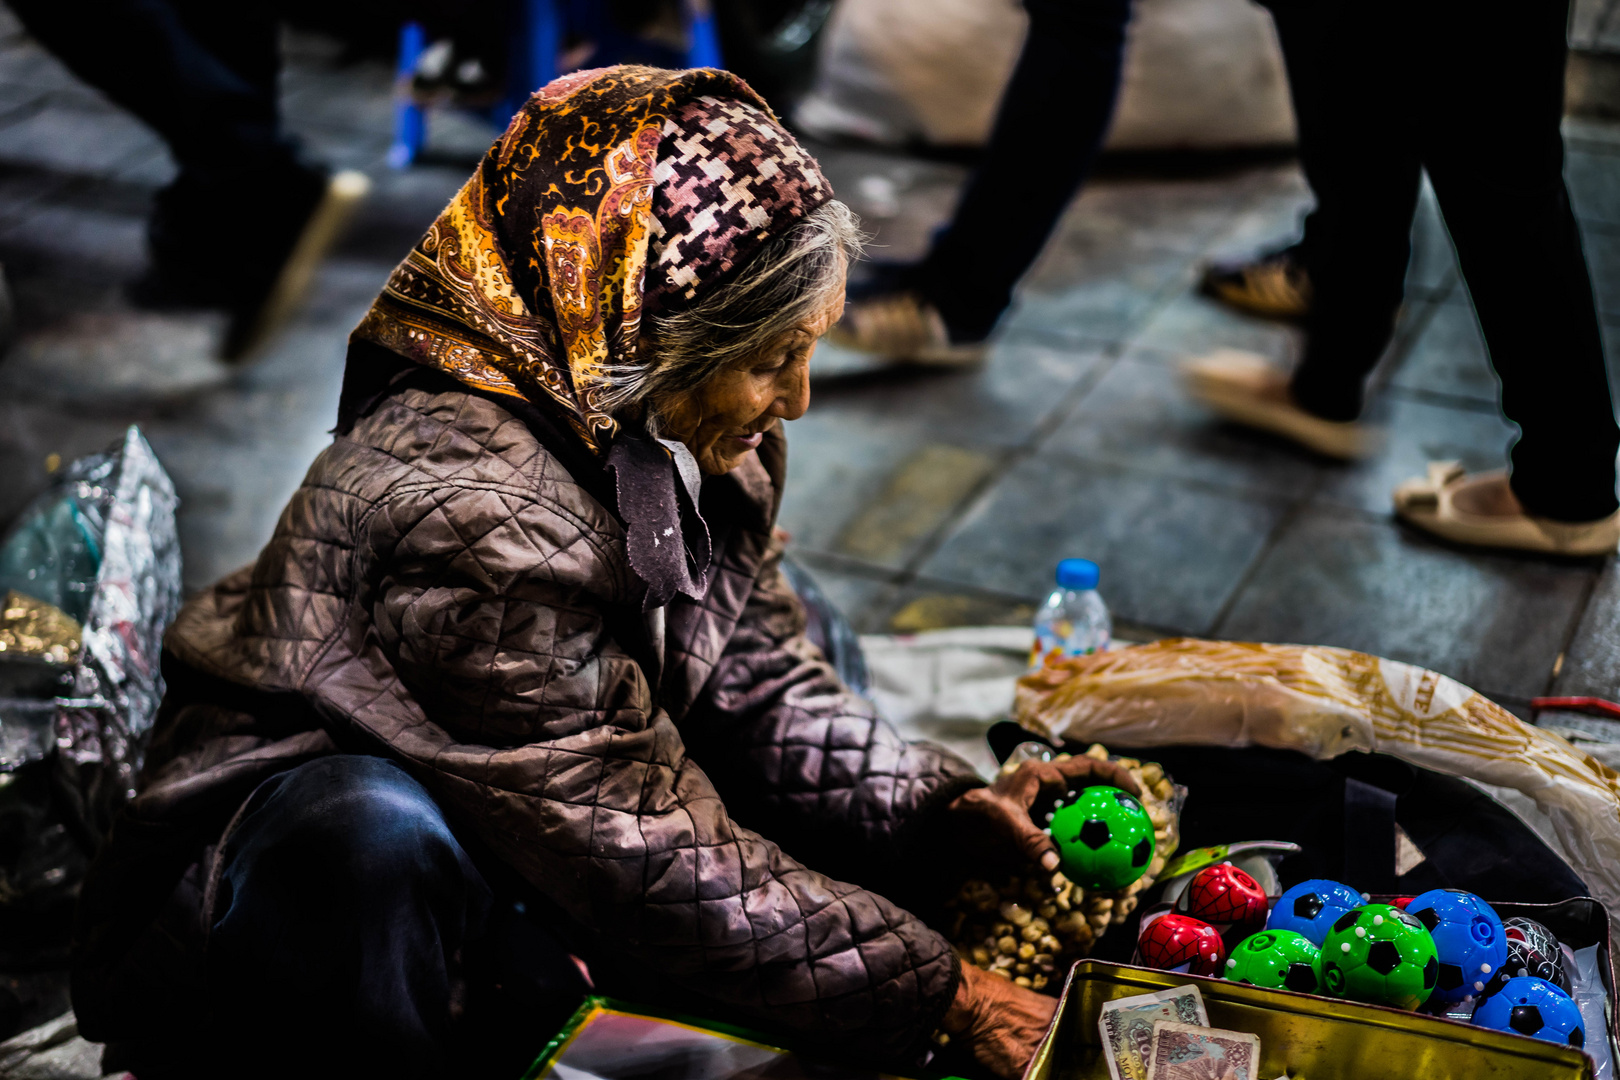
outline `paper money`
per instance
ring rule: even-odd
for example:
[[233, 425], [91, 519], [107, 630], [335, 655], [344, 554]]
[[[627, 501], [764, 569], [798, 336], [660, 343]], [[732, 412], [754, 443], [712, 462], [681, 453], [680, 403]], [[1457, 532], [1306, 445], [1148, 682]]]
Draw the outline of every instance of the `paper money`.
[[1208, 1021], [1201, 995], [1196, 985], [1187, 985], [1150, 994], [1119, 999], [1103, 1003], [1099, 1021], [1101, 1040], [1112, 1080], [1147, 1080], [1147, 1060], [1151, 1045], [1154, 1021], [1168, 1021], [1207, 1027]]
[[1260, 1046], [1258, 1037], [1250, 1034], [1168, 1021], [1156, 1021], [1153, 1026], [1151, 1048], [1147, 1060], [1147, 1080], [1256, 1080]]

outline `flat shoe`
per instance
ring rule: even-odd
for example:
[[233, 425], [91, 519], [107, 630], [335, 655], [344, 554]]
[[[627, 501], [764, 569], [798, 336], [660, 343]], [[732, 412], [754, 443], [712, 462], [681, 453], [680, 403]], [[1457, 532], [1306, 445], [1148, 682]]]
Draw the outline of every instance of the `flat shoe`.
[[1311, 294], [1310, 282], [1297, 248], [1290, 248], [1244, 262], [1213, 263], [1205, 268], [1200, 287], [1204, 294], [1246, 313], [1283, 321], [1299, 321], [1309, 313]]
[[1468, 475], [1459, 461], [1429, 462], [1427, 477], [1410, 479], [1398, 486], [1393, 494], [1395, 515], [1415, 527], [1453, 542], [1487, 547], [1576, 556], [1613, 554], [1620, 543], [1620, 511], [1597, 521], [1576, 523], [1556, 521], [1524, 514], [1486, 515], [1469, 512], [1456, 506], [1457, 494], [1477, 485], [1503, 483], [1507, 475], [1501, 470]]
[[1288, 394], [1288, 377], [1257, 354], [1227, 349], [1186, 361], [1181, 370], [1189, 394], [1223, 418], [1245, 426], [1279, 435], [1322, 455], [1343, 460], [1352, 460], [1367, 456], [1377, 448], [1377, 431], [1359, 422], [1330, 421], [1312, 415], [1293, 403]]
[[985, 342], [951, 343], [942, 317], [934, 306], [909, 291], [849, 301], [842, 319], [828, 332], [828, 340], [842, 348], [883, 358], [893, 363], [945, 367], [963, 367], [982, 363], [989, 349]]

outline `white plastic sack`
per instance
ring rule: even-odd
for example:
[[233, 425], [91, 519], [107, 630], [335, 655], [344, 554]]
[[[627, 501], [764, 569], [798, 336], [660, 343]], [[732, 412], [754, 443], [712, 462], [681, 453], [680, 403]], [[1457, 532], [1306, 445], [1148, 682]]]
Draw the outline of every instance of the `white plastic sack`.
[[1524, 794], [1544, 817], [1556, 847], [1604, 904], [1620, 904], [1620, 774], [1556, 735], [1526, 723], [1464, 685], [1426, 669], [1340, 648], [1173, 639], [1055, 663], [1018, 680], [1014, 718], [1030, 730], [1076, 742], [1147, 747], [1166, 745], [1265, 746], [1299, 751], [1324, 760], [1353, 749], [1388, 754], [1425, 769]]
[[980, 626], [946, 629], [907, 635], [864, 635], [860, 640], [869, 675], [869, 695], [882, 713], [907, 739], [924, 739], [945, 745], [969, 761], [988, 781], [998, 768], [983, 735], [993, 723], [1008, 718], [1017, 679], [1027, 669], [1033, 632], [1025, 627]]
[[[1017, 0], [841, 0], [824, 38], [816, 83], [794, 113], [796, 122], [813, 134], [856, 138], [895, 145], [915, 140], [943, 146], [974, 146], [985, 142], [1004, 86], [1024, 40], [1028, 20]], [[1282, 62], [1268, 15], [1248, 0], [1136, 0], [1121, 97], [1108, 145], [1117, 149], [1286, 145], [1294, 140], [1293, 120]]]

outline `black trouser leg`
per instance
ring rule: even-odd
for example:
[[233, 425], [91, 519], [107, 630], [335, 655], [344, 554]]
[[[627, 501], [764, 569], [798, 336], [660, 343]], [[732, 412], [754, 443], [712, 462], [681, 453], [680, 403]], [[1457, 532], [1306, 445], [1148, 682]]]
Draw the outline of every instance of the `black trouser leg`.
[[[1330, 136], [1323, 132], [1319, 57], [1327, 24], [1321, 5], [1307, 0], [1263, 0], [1272, 18], [1282, 52], [1296, 124], [1296, 150], [1299, 163], [1308, 184], [1314, 192], [1323, 180], [1320, 160], [1321, 150]], [[1314, 207], [1304, 218], [1300, 249], [1308, 248], [1317, 225]]]
[[78, 76], [148, 124], [164, 138], [182, 168], [274, 153], [280, 145], [276, 101], [276, 22], [262, 6], [251, 3], [205, 3], [189, 0], [183, 7], [167, 0], [107, 0], [90, 8], [51, 0], [10, 0], [10, 6], [31, 34]]
[[1521, 431], [1511, 453], [1513, 491], [1531, 514], [1566, 521], [1591, 521], [1616, 511], [1615, 460], [1620, 447], [1590, 279], [1563, 177], [1562, 115], [1567, 1], [1517, 0], [1483, 20], [1450, 0], [1429, 0], [1431, 41], [1448, 34], [1452, 47], [1438, 59], [1422, 90], [1431, 104], [1424, 131], [1425, 159], [1502, 387], [1502, 411]]
[[1316, 55], [1319, 117], [1313, 184], [1318, 203], [1305, 260], [1313, 291], [1303, 356], [1292, 382], [1293, 397], [1306, 411], [1331, 420], [1352, 420], [1361, 412], [1365, 380], [1391, 338], [1410, 256], [1410, 230], [1420, 187], [1421, 169], [1412, 128], [1415, 103], [1402, 73], [1413, 60], [1412, 43], [1406, 38], [1410, 18], [1375, 19], [1359, 5], [1322, 0], [1319, 51]]
[[54, 0], [13, 0], [11, 5], [32, 34], [79, 76], [161, 134], [180, 169], [177, 179], [158, 194], [148, 231], [155, 272], [137, 290], [137, 299], [152, 303], [195, 303], [252, 309], [268, 287], [325, 186], [324, 172], [300, 164], [293, 143], [281, 134], [277, 108], [278, 22], [274, 9], [261, 2], [220, 3], [216, 0], [105, 0], [90, 11]]
[[941, 311], [954, 341], [984, 339], [1011, 302], [1013, 288], [1031, 266], [1095, 160], [1111, 121], [1119, 85], [1130, 0], [1025, 0], [1031, 20], [1025, 44], [1005, 92], [983, 160], [966, 187], [949, 224], [937, 234], [917, 277], [919, 291]]

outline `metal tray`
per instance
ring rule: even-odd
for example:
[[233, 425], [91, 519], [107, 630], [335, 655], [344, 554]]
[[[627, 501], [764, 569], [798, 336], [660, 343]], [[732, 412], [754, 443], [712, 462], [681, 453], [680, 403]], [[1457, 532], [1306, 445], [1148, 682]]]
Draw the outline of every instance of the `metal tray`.
[[1321, 1080], [1593, 1080], [1593, 1059], [1570, 1047], [1399, 1010], [1088, 959], [1071, 968], [1052, 1026], [1026, 1069], [1023, 1080], [1077, 1080], [1109, 1077], [1097, 1025], [1104, 1001], [1192, 983], [1199, 985], [1212, 1026], [1257, 1034], [1261, 1043], [1260, 1080], [1286, 1075]]

